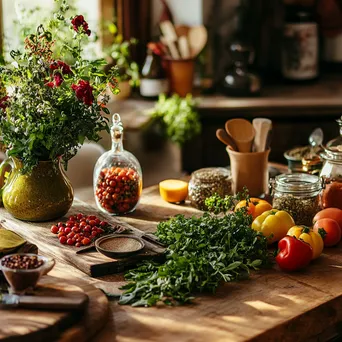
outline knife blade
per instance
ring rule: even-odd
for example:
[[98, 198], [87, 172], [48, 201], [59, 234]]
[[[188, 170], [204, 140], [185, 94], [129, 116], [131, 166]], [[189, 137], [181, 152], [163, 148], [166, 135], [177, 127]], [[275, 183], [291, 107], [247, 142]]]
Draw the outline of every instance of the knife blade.
[[0, 294], [0, 308], [9, 308], [7, 309], [16, 308], [42, 309], [51, 310], [80, 310], [85, 306], [88, 301], [88, 296], [81, 293], [75, 297], [60, 297], [38, 296], [32, 296], [9, 294]]

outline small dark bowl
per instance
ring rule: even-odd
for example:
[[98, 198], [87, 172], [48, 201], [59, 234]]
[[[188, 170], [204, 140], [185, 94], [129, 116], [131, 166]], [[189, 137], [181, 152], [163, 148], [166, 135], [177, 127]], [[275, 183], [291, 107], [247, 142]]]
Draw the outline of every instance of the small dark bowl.
[[[138, 237], [133, 236], [129, 235], [119, 235], [115, 234], [113, 235], [105, 236], [96, 240], [95, 242], [95, 246], [98, 252], [110, 258], [114, 259], [127, 257], [139, 253], [145, 246], [143, 240]], [[104, 245], [111, 242], [114, 244], [115, 241], [118, 245], [119, 240], [120, 238], [122, 242], [119, 249], [118, 246], [110, 248]], [[133, 240], [136, 245], [134, 249], [133, 247], [128, 245], [133, 242]]]
[[308, 145], [306, 146], [295, 147], [285, 152], [284, 155], [288, 163], [288, 168], [290, 172], [294, 173], [299, 172], [303, 172], [303, 167], [302, 160], [305, 156], [305, 158], [310, 158], [313, 154], [318, 156], [321, 151], [322, 153], [322, 148], [319, 146], [314, 147], [313, 149]]

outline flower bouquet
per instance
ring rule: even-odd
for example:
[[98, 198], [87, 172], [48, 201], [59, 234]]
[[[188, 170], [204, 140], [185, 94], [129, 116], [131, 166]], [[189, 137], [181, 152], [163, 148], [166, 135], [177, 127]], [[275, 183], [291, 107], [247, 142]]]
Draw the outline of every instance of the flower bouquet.
[[[91, 31], [83, 16], [78, 15], [66, 20], [64, 14], [69, 8], [65, 0], [46, 28], [40, 25], [35, 32], [26, 37], [24, 51], [11, 51], [12, 63], [0, 68], [0, 137], [0, 142], [4, 145], [12, 167], [12, 172], [3, 190], [3, 204], [15, 216], [22, 219], [41, 220], [64, 214], [66, 207], [51, 215], [22, 215], [12, 211], [14, 195], [21, 205], [21, 212], [26, 200], [20, 201], [17, 197], [20, 193], [29, 188], [27, 179], [31, 175], [41, 180], [40, 173], [51, 174], [45, 163], [50, 162], [54, 170], [60, 169], [59, 162], [66, 164], [76, 153], [85, 140], [98, 141], [102, 130], [109, 131], [106, 117], [101, 115], [102, 112], [109, 114], [106, 104], [110, 98], [104, 94], [108, 87], [115, 93], [119, 92], [115, 78], [116, 72], [115, 66], [107, 74], [102, 70], [106, 64], [105, 60], [90, 61], [82, 57], [82, 42], [84, 38], [91, 35]], [[69, 25], [74, 32], [73, 44], [63, 44], [58, 60], [53, 57], [54, 34], [61, 25]], [[33, 180], [28, 194], [31, 200], [36, 193], [37, 198], [50, 197], [53, 186], [61, 188], [61, 184], [54, 184], [52, 180], [45, 180], [46, 191], [40, 187], [37, 191]], [[69, 66], [63, 59], [64, 54], [72, 54], [75, 62]], [[70, 202], [71, 195], [55, 198], [55, 204], [65, 198]], [[40, 203], [40, 212], [48, 207]], [[20, 179], [20, 189], [15, 187]], [[27, 210], [36, 210], [36, 205]], [[16, 169], [19, 176], [14, 175]]]

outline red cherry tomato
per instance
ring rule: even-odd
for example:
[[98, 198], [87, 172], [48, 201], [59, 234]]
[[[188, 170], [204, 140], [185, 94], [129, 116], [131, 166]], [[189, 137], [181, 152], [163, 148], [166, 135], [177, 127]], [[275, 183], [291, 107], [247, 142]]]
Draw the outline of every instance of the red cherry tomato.
[[54, 224], [51, 228], [51, 232], [54, 234], [58, 234], [59, 228], [55, 225]]
[[89, 238], [85, 238], [82, 240], [82, 244], [85, 245], [86, 245], [90, 244], [91, 240]]
[[59, 239], [59, 240], [61, 244], [65, 244], [67, 241], [67, 237], [65, 236], [61, 236]]
[[62, 237], [60, 236], [65, 236], [65, 233], [63, 232], [59, 232], [58, 234], [58, 238]]

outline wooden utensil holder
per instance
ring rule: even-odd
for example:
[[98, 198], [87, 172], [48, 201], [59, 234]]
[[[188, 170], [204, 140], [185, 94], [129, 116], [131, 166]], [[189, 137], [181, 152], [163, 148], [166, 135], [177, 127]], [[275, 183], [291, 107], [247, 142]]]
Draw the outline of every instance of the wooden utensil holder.
[[244, 186], [248, 188], [250, 196], [259, 197], [260, 195], [268, 193], [268, 181], [269, 177], [268, 170], [268, 157], [271, 150], [267, 150], [262, 152], [252, 152], [242, 153], [231, 150], [227, 147], [226, 149], [230, 158], [230, 162], [233, 185], [232, 189], [235, 194], [243, 190]]

